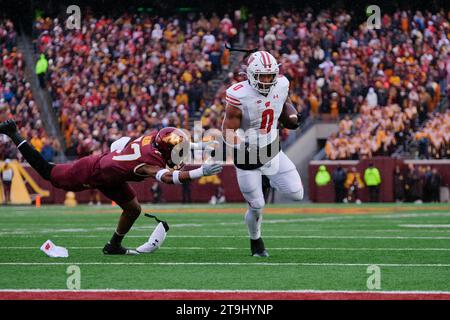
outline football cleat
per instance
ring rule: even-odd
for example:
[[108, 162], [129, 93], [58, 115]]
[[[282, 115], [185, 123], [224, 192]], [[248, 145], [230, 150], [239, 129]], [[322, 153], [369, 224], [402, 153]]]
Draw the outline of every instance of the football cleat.
[[1, 134], [5, 134], [9, 136], [14, 133], [17, 132], [17, 128], [16, 124], [14, 120], [8, 120], [1, 123], [0, 124], [0, 132]]
[[104, 246], [103, 250], [102, 250], [105, 255], [136, 255], [140, 254], [136, 251], [131, 249], [124, 248], [122, 245], [114, 245], [109, 242]]
[[260, 239], [254, 240], [250, 239], [251, 245], [251, 250], [252, 256], [259, 257], [269, 257], [269, 255], [265, 248], [262, 238], [258, 238]]

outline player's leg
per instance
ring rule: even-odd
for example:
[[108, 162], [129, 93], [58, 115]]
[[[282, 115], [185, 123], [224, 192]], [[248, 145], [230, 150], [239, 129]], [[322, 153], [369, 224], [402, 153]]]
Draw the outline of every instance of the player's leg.
[[50, 180], [52, 170], [54, 165], [46, 161], [39, 152], [32, 147], [20, 134], [17, 129], [16, 123], [12, 120], [7, 120], [7, 121], [0, 123], [0, 134], [6, 134], [13, 141], [23, 156], [32, 167], [46, 180]]
[[[286, 195], [290, 198], [295, 201], [300, 201], [303, 199], [304, 191], [301, 179], [299, 174], [295, 166], [292, 161], [288, 158], [284, 152], [280, 151], [279, 155], [271, 161], [278, 161], [277, 165], [278, 169], [276, 174], [266, 175], [270, 179], [270, 183], [274, 189]], [[262, 168], [263, 174], [265, 168]]]
[[122, 185], [114, 188], [100, 188], [99, 190], [106, 196], [113, 201], [114, 201], [120, 206], [123, 211], [121, 215], [116, 229], [110, 241], [105, 246], [103, 250], [103, 254], [129, 254], [133, 255], [138, 253], [136, 251], [127, 249], [122, 246], [122, 240], [129, 231], [140, 214], [141, 212], [141, 207], [136, 197], [134, 190], [126, 183]]
[[245, 220], [247, 225], [250, 238], [251, 250], [253, 256], [269, 256], [265, 248], [264, 243], [261, 237], [262, 211], [265, 205], [264, 195], [263, 194], [261, 185], [262, 181], [261, 172], [258, 170], [244, 170], [236, 168], [239, 187], [243, 196], [249, 205], [245, 216]]

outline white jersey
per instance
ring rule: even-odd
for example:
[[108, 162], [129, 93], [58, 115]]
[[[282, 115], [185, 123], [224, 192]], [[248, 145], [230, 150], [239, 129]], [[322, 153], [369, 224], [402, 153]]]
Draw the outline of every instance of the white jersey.
[[226, 90], [226, 100], [227, 104], [240, 109], [242, 112], [241, 129], [245, 131], [245, 140], [251, 144], [257, 144], [262, 147], [271, 143], [278, 137], [278, 119], [283, 109], [283, 106], [288, 96], [289, 90], [289, 80], [284, 76], [279, 76], [277, 83], [272, 88], [268, 95], [264, 96], [252, 87], [247, 80], [233, 85]]

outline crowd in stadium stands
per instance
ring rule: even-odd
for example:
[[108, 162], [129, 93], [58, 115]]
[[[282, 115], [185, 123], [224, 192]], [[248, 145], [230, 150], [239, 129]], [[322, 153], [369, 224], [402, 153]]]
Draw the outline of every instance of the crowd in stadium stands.
[[[348, 119], [341, 123], [339, 134], [330, 138], [327, 150], [329, 159], [343, 159], [364, 157], [387, 153], [395, 149], [395, 143], [403, 142], [405, 134], [411, 135], [413, 130], [433, 112], [441, 101], [441, 94], [449, 94], [450, 64], [448, 60], [450, 27], [446, 13], [439, 13], [400, 11], [382, 16], [382, 30], [369, 30], [365, 23], [355, 27], [349, 14], [345, 11], [324, 10], [317, 15], [307, 10], [300, 12], [285, 11], [265, 17], [258, 21], [251, 17], [247, 23], [248, 46], [268, 50], [281, 62], [281, 71], [290, 79], [291, 99], [305, 114], [314, 118], [325, 115], [336, 121], [341, 115], [361, 113], [365, 116], [354, 124]], [[230, 82], [243, 81], [243, 77], [236, 71], [230, 75]], [[372, 122], [370, 131], [360, 125]], [[366, 145], [360, 151], [359, 143], [363, 138]], [[364, 139], [368, 133], [373, 137], [368, 141]], [[389, 119], [382, 117], [389, 114]]]
[[[32, 144], [50, 160], [52, 160], [56, 152], [59, 148], [57, 141], [51, 138], [46, 136], [40, 117], [38, 108], [34, 100], [29, 83], [24, 80], [24, 59], [22, 54], [17, 49], [17, 34], [11, 20], [0, 20], [0, 108], [0, 122], [14, 117], [19, 124], [22, 135], [30, 139]], [[11, 159], [20, 157], [16, 150], [15, 146], [9, 142], [6, 136], [0, 135], [0, 160]]]
[[403, 109], [399, 105], [395, 104], [389, 105], [384, 107], [376, 106], [371, 107], [367, 104], [363, 104], [360, 108], [360, 114], [355, 120], [351, 120], [349, 116], [340, 121], [338, 133], [330, 136], [325, 147], [325, 152], [328, 158], [332, 160], [343, 159], [350, 159], [354, 160], [371, 158], [378, 155], [388, 155], [393, 152], [398, 143], [406, 142], [406, 138], [409, 132], [416, 129], [417, 108], [414, 106], [409, 106]]
[[[341, 113], [346, 113], [350, 110], [359, 112], [361, 117], [353, 121], [346, 119], [341, 122], [338, 134], [330, 137], [327, 143], [326, 151], [328, 159], [359, 159], [392, 152], [397, 144], [414, 135], [414, 130], [433, 113], [440, 102], [441, 93], [449, 92], [450, 65], [448, 61], [449, 44], [448, 35], [450, 31], [448, 20], [443, 14], [397, 12], [391, 16], [385, 15], [382, 19], [383, 29], [379, 32], [367, 29], [364, 24], [351, 34], [347, 34], [341, 27], [347, 22], [346, 15], [338, 14], [330, 21], [330, 17], [323, 17], [323, 23], [316, 26], [316, 38], [312, 31], [312, 39], [321, 43], [329, 43], [323, 55], [323, 61], [318, 61], [318, 67], [314, 71], [317, 81], [308, 82], [318, 87], [308, 89], [306, 94], [320, 101], [317, 109], [309, 102], [309, 107], [313, 116], [317, 114], [317, 110], [328, 111], [334, 119]], [[448, 154], [448, 145], [441, 144], [440, 155]], [[439, 156], [435, 151], [431, 156]]]
[[214, 14], [208, 19], [202, 15], [196, 20], [152, 17], [142, 14], [125, 14], [114, 20], [107, 17], [96, 18], [85, 14], [80, 30], [69, 30], [59, 19], [41, 18], [35, 21], [35, 28], [39, 35], [36, 41], [38, 51], [45, 54], [49, 62], [48, 85], [68, 149], [68, 156], [83, 156], [95, 150], [104, 151], [112, 141], [123, 135], [135, 137], [153, 128], [168, 126], [188, 127], [189, 118], [194, 112], [205, 109], [205, 87], [214, 75], [227, 68], [229, 63], [228, 51], [224, 51], [224, 43], [236, 34], [233, 23], [227, 15], [221, 18]]
[[421, 129], [416, 132], [414, 137], [417, 143], [419, 158], [424, 159], [434, 158], [435, 159], [450, 158], [450, 109], [445, 113], [438, 113], [432, 116], [424, 125]]
[[[438, 143], [446, 138], [431, 133], [436, 121], [448, 118], [438, 116], [425, 127], [426, 134], [419, 130], [441, 102], [441, 95], [449, 93], [450, 65], [448, 61], [450, 24], [444, 12], [399, 11], [382, 15], [382, 29], [370, 31], [364, 23], [357, 25], [348, 12], [343, 10], [323, 10], [317, 14], [306, 8], [300, 11], [283, 11], [259, 18], [250, 14], [242, 29], [246, 35], [246, 47], [270, 51], [281, 62], [281, 72], [290, 79], [290, 97], [305, 117], [341, 119], [338, 134], [329, 138], [325, 149], [329, 159], [354, 159], [390, 154], [399, 145], [408, 145], [411, 139], [417, 139], [422, 157], [448, 157], [448, 143]], [[78, 156], [106, 150], [112, 141], [123, 135], [138, 136], [146, 131], [169, 125], [188, 128], [189, 120], [199, 110], [202, 114], [201, 121], [204, 128], [220, 128], [225, 105], [224, 89], [234, 82], [245, 80], [241, 67], [230, 72], [225, 84], [211, 101], [205, 98], [208, 83], [217, 73], [228, 69], [230, 52], [224, 49], [224, 43], [235, 38], [239, 24], [228, 16], [220, 17], [216, 15], [181, 18], [163, 18], [139, 14], [124, 14], [117, 19], [97, 17], [84, 13], [80, 30], [66, 28], [64, 21], [54, 18], [38, 18], [34, 24], [36, 50], [48, 59], [48, 71], [44, 83], [51, 95], [67, 147], [67, 156]], [[14, 82], [1, 77], [0, 92], [2, 96], [10, 97], [7, 87], [18, 96], [12, 104], [30, 120], [24, 130], [29, 138], [35, 135], [35, 146], [47, 144], [29, 86], [22, 81], [23, 59], [13, 46], [15, 35], [11, 23], [4, 21], [0, 25], [0, 46], [2, 50], [2, 73], [6, 72], [8, 61], [14, 58]], [[287, 137], [287, 130], [282, 130], [282, 139]], [[358, 118], [344, 117], [360, 113]]]

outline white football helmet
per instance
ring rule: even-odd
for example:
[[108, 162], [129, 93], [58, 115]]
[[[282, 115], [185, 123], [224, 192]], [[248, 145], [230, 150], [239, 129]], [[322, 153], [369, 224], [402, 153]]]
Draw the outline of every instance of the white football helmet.
[[[272, 88], [276, 85], [278, 79], [279, 71], [279, 65], [276, 60], [271, 54], [266, 51], [259, 51], [252, 54], [248, 59], [248, 63], [246, 73], [247, 73], [247, 77], [252, 87], [258, 91], [263, 94], [268, 94]], [[264, 82], [260, 81], [260, 76], [268, 74], [273, 74], [274, 76], [271, 82]]]

